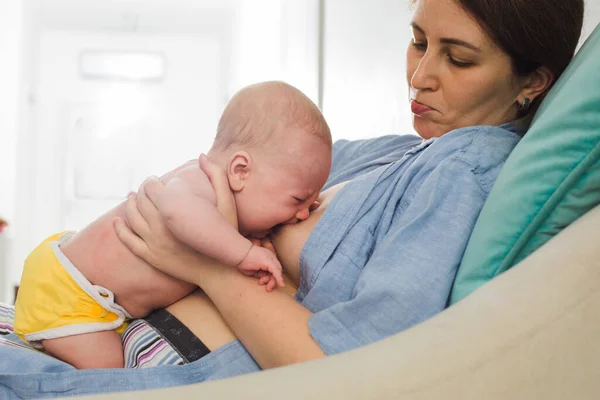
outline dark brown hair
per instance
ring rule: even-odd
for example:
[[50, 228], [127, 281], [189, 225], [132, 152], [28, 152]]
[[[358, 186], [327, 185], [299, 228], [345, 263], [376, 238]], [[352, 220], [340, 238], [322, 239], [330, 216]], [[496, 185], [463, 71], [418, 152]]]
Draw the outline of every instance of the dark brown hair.
[[[472, 16], [499, 47], [503, 49], [512, 59], [514, 73], [521, 76], [528, 75], [542, 65], [546, 67], [554, 74], [554, 83], [559, 78], [573, 57], [581, 34], [584, 14], [584, 0], [456, 0], [460, 6]], [[531, 118], [537, 109], [545, 94], [536, 98], [532, 103], [528, 111], [521, 116]]]
[[[511, 57], [513, 65], [513, 71], [516, 75], [525, 76], [531, 73], [541, 66], [545, 66], [553, 73], [554, 79], [553, 84], [559, 78], [573, 57], [581, 34], [584, 14], [584, 0], [454, 0], [474, 19], [495, 43]], [[544, 97], [545, 93], [533, 101], [528, 111], [521, 113], [520, 117], [527, 122], [531, 120]], [[411, 5], [418, 0], [410, 0]]]

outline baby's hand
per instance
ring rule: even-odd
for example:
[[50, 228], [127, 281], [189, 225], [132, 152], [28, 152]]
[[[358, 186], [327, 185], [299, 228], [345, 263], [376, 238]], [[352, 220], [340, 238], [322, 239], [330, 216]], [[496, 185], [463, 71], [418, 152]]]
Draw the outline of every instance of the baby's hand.
[[255, 276], [260, 278], [260, 284], [266, 284], [267, 292], [271, 292], [276, 285], [280, 287], [284, 286], [283, 276], [281, 264], [274, 253], [266, 248], [253, 245], [243, 261], [238, 265], [238, 269], [244, 274], [248, 276]]

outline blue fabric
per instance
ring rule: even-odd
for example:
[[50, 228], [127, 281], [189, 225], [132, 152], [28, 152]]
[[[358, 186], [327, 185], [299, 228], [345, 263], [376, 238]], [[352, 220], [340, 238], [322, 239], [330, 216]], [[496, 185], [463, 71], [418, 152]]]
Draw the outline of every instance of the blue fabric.
[[[471, 127], [453, 131], [439, 138], [423, 142], [405, 151], [406, 138], [398, 136], [355, 142], [337, 142], [334, 149], [335, 155], [331, 184], [354, 178], [336, 195], [308, 240], [301, 254], [301, 280], [297, 300], [314, 313], [309, 320], [310, 333], [327, 354], [339, 353], [385, 338], [420, 322], [444, 310], [454, 278], [472, 229], [502, 165], [519, 139], [519, 135], [501, 127]], [[365, 174], [359, 167], [363, 159], [368, 160]], [[381, 143], [387, 148], [387, 154], [381, 153]]]
[[2, 341], [7, 338], [16, 343], [22, 343], [16, 335], [0, 336], [0, 400], [20, 398], [44, 398], [61, 397], [117, 391], [122, 392], [176, 386], [239, 375], [261, 370], [238, 340], [230, 342], [197, 361], [181, 366], [166, 366], [144, 369], [112, 369], [78, 370], [66, 363], [33, 350], [8, 345]]
[[[501, 166], [520, 137], [511, 126], [497, 127], [473, 127], [456, 130], [436, 139], [424, 141], [414, 136], [390, 136], [362, 141], [340, 141], [335, 143], [332, 171], [326, 187], [354, 178], [335, 196], [308, 240], [301, 254], [301, 279], [297, 300], [314, 313], [309, 322], [310, 333], [328, 355], [367, 344], [398, 332], [435, 314], [445, 307], [454, 276], [472, 228]], [[187, 384], [237, 375], [259, 370], [258, 366], [237, 340], [217, 350], [198, 361], [184, 366], [160, 367], [143, 370], [110, 370], [76, 371], [71, 366], [49, 357], [22, 349], [0, 345], [0, 398], [62, 396], [117, 391], [137, 390]]]

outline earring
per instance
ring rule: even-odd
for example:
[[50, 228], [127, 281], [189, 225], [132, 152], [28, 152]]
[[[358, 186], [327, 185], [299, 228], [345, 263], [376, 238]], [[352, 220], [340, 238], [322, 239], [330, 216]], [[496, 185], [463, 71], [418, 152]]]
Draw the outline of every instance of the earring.
[[524, 101], [520, 104], [518, 104], [518, 107], [520, 111], [526, 111], [529, 109], [531, 101], [530, 98], [526, 97], [522, 100]]

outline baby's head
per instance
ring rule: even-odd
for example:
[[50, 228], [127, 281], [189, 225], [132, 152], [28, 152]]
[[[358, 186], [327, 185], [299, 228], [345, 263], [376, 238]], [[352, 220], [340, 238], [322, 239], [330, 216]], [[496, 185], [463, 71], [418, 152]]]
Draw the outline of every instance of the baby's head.
[[261, 237], [277, 224], [292, 223], [308, 218], [309, 208], [316, 199], [329, 174], [331, 163], [332, 142], [329, 128], [319, 109], [309, 98], [296, 88], [282, 82], [265, 82], [242, 88], [230, 101], [222, 114], [214, 143], [209, 155], [226, 170], [230, 186], [236, 201], [239, 229], [242, 234]]

